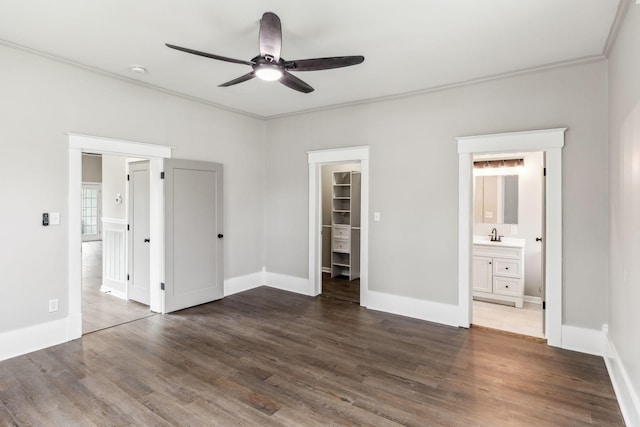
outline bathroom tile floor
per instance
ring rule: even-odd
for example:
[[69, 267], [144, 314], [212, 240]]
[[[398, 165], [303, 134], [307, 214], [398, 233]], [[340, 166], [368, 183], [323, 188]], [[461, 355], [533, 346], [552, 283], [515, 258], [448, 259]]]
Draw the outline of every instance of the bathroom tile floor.
[[516, 307], [474, 300], [473, 303], [473, 312], [472, 323], [475, 325], [541, 338], [545, 338], [542, 332], [542, 312], [540, 304], [537, 304], [525, 302], [523, 308], [516, 308]]

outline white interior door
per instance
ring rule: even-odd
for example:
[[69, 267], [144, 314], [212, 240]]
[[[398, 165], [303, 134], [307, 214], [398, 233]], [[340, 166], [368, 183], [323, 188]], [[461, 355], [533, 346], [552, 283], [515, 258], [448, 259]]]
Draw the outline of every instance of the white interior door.
[[150, 247], [149, 243], [150, 231], [150, 186], [149, 161], [129, 163], [129, 260], [128, 298], [146, 305], [150, 304]]
[[222, 264], [223, 260], [222, 209], [223, 169], [221, 164], [186, 160], [168, 159], [164, 161], [165, 181], [165, 277], [164, 312], [170, 312], [216, 300], [224, 296]]
[[82, 234], [82, 241], [95, 241], [101, 239], [101, 184], [97, 183], [82, 183], [82, 190], [81, 214]]

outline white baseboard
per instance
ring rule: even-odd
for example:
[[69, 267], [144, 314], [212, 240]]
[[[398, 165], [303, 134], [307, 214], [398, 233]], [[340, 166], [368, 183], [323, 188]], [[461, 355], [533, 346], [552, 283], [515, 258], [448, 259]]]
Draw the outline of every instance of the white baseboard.
[[101, 292], [106, 293], [124, 300], [126, 300], [126, 293], [119, 290], [113, 288], [107, 285], [103, 284], [100, 289]]
[[310, 295], [309, 282], [308, 278], [302, 278], [291, 276], [268, 272], [265, 272], [265, 280], [264, 284], [267, 286], [279, 289], [306, 295]]
[[0, 361], [4, 360], [69, 341], [73, 336], [74, 325], [70, 325], [69, 318], [65, 318], [23, 328], [0, 333]]
[[264, 270], [259, 272], [253, 273], [224, 280], [224, 295], [228, 296], [255, 288], [261, 286], [265, 284], [265, 274]]
[[525, 302], [541, 305], [542, 301], [541, 297], [530, 296], [524, 295], [523, 300]]
[[605, 345], [605, 334], [600, 330], [590, 329], [567, 325], [562, 325], [561, 344], [561, 348], [580, 352], [599, 356], [603, 356]]
[[604, 325], [603, 330], [605, 337], [604, 359], [622, 413], [627, 426], [640, 426], [640, 396], [629, 378], [612, 340], [608, 333], [607, 325]]
[[367, 294], [367, 308], [370, 309], [419, 319], [453, 326], [459, 326], [459, 307], [455, 305], [441, 303], [390, 294], [369, 290]]
[[325, 273], [331, 273], [331, 268], [329, 267], [322, 267], [322, 272]]

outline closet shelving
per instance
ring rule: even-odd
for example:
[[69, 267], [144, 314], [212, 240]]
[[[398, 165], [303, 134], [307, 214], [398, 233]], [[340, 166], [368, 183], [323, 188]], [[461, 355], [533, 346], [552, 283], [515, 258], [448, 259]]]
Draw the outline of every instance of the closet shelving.
[[332, 227], [331, 260], [331, 277], [346, 276], [350, 281], [358, 278], [360, 274], [360, 192], [361, 174], [357, 171], [341, 171], [333, 172], [332, 195]]

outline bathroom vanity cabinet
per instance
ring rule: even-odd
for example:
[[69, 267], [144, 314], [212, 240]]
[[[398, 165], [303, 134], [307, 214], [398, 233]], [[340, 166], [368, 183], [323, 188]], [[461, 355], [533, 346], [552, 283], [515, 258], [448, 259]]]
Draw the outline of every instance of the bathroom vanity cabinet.
[[473, 272], [472, 281], [474, 297], [499, 302], [513, 302], [517, 308], [523, 308], [524, 290], [524, 239], [506, 239], [501, 242], [493, 242], [475, 237], [473, 247]]

